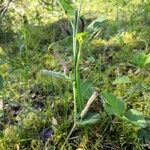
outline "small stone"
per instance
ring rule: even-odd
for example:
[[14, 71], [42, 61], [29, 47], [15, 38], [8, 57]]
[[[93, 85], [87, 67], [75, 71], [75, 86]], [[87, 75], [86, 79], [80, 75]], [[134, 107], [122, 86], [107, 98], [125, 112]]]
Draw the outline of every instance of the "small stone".
[[48, 127], [44, 129], [43, 130], [40, 134], [40, 136], [42, 139], [42, 140], [46, 142], [49, 138], [51, 138], [53, 134], [53, 130], [50, 128]]

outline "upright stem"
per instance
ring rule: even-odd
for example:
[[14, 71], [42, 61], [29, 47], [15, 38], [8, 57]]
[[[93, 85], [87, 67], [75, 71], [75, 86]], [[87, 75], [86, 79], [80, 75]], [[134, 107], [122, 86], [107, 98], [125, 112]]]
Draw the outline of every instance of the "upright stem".
[[[79, 65], [80, 55], [81, 47], [80, 45], [78, 49], [77, 40], [78, 29], [79, 19], [79, 15], [81, 10], [82, 0], [80, 2], [80, 6], [79, 10], [75, 9], [74, 11], [74, 15], [73, 22], [71, 19], [70, 21], [73, 31], [73, 40], [72, 38], [73, 46], [73, 58], [74, 64], [73, 85], [72, 84], [73, 88], [73, 92], [74, 108], [74, 123], [72, 128], [64, 143], [61, 148], [61, 150], [63, 150], [65, 145], [75, 128], [77, 123], [77, 109], [78, 103], [81, 104], [81, 98], [80, 100], [81, 95], [80, 90], [81, 92], [80, 87], [80, 80]], [[75, 3], [78, 0], [75, 0], [71, 1]], [[81, 105], [80, 106], [81, 108]]]
[[77, 10], [76, 9], [75, 14], [74, 27], [73, 42], [74, 58], [74, 83], [75, 81], [74, 88], [75, 89], [74, 92], [75, 92], [74, 95], [75, 100], [74, 101], [76, 100], [76, 103], [75, 103], [78, 107], [79, 111], [81, 111], [83, 106], [83, 104], [81, 92], [81, 88], [80, 83], [81, 85], [80, 78], [79, 66], [80, 56], [81, 46], [80, 42], [77, 46], [77, 37], [78, 29], [79, 15], [79, 11]]
[[73, 48], [74, 60], [75, 60], [77, 52], [77, 43], [76, 36], [78, 32], [78, 28], [79, 16], [79, 11], [77, 10], [75, 10], [74, 15], [75, 13], [73, 24]]
[[76, 125], [77, 111], [77, 96], [78, 98], [77, 94], [78, 96], [77, 89], [77, 77], [76, 79], [77, 75], [76, 65], [77, 51], [78, 51], [77, 46], [77, 41], [76, 37], [78, 30], [78, 10], [75, 10], [74, 14], [75, 13], [73, 25], [73, 48], [74, 62], [75, 70], [74, 75], [73, 88], [74, 102], [74, 122]]
[[79, 11], [77, 10], [75, 10], [74, 15], [75, 13], [73, 22], [71, 22], [71, 23], [73, 30], [73, 55], [75, 68], [74, 69], [74, 76], [73, 87], [73, 91], [74, 107], [74, 123], [72, 128], [67, 137], [65, 141], [61, 147], [60, 150], [63, 150], [65, 145], [67, 142], [69, 138], [74, 130], [76, 126], [77, 120], [77, 107], [78, 91], [78, 80], [77, 76], [78, 78], [78, 72], [79, 74], [78, 69], [77, 61], [78, 59], [78, 54], [77, 41], [76, 37], [78, 32], [78, 25]]

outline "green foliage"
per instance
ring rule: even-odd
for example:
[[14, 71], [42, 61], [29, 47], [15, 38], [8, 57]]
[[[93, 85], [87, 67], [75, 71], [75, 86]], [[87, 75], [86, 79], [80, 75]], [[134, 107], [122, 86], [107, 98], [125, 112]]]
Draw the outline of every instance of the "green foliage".
[[42, 70], [41, 72], [46, 75], [59, 78], [71, 81], [71, 79], [66, 75], [60, 72], [58, 72], [47, 70]]
[[[42, 149], [60, 149], [64, 142], [67, 141], [62, 150], [67, 149], [79, 149], [80, 146], [84, 149], [106, 149], [110, 147], [113, 149], [134, 149], [139, 150], [147, 148], [150, 139], [149, 136], [149, 119], [143, 116], [149, 116], [149, 99], [150, 84], [149, 66], [150, 62], [149, 51], [149, 10], [150, 6], [148, 1], [132, 0], [110, 1], [98, 0], [92, 1], [84, 0], [82, 10], [76, 8], [80, 5], [79, 1], [74, 2], [70, 0], [40, 0], [36, 1], [32, 0], [20, 1], [12, 1], [0, 24], [0, 47], [3, 49], [0, 52], [0, 84], [0, 104], [4, 110], [0, 112], [0, 149], [4, 150], [8, 149]], [[88, 108], [88, 112], [83, 118], [79, 118], [81, 111], [95, 90], [102, 93], [103, 105], [98, 95], [95, 100]], [[55, 134], [46, 141], [43, 141], [40, 134], [42, 130], [47, 127], [51, 127]], [[59, 62], [59, 58], [55, 58], [54, 52], [58, 52], [67, 66], [69, 71], [66, 74], [62, 73], [63, 68]], [[79, 17], [81, 12], [84, 25], [84, 32], [78, 33], [81, 23]], [[6, 7], [8, 2], [2, 0], [2, 12]], [[68, 135], [68, 132], [73, 123], [76, 123], [75, 127]], [[68, 28], [68, 21], [66, 22], [66, 16], [67, 16], [72, 26]], [[102, 92], [108, 90], [114, 92], [119, 98], [108, 92]], [[135, 66], [142, 68], [137, 74]], [[98, 43], [92, 44], [91, 39]], [[60, 10], [60, 5], [66, 15]], [[111, 118], [107, 115], [113, 115]], [[66, 138], [67, 134], [70, 139]], [[140, 143], [136, 139], [139, 138]]]
[[146, 120], [145, 119], [142, 113], [138, 112], [138, 111], [133, 109], [129, 109], [128, 111], [124, 113], [124, 115], [125, 119], [126, 119], [130, 122], [137, 125], [137, 126], [142, 127], [142, 128], [147, 126]]
[[73, 3], [69, 0], [58, 0], [59, 5], [61, 6], [64, 11], [68, 16], [68, 17], [72, 18], [74, 15], [75, 8], [73, 7]]
[[108, 19], [104, 16], [103, 16], [99, 18], [98, 18], [90, 23], [86, 28], [85, 31], [89, 33], [96, 33], [99, 29], [100, 31], [100, 27], [101, 28], [103, 24], [102, 23]]
[[102, 93], [102, 98], [104, 103], [104, 107], [106, 111], [108, 114], [112, 114], [112, 113], [118, 116], [119, 117], [121, 117], [125, 111], [125, 107], [126, 107], [123, 101], [120, 100], [116, 98], [113, 94], [106, 92], [104, 93]]
[[147, 54], [143, 52], [136, 54], [133, 59], [133, 63], [139, 67], [142, 68], [146, 66], [146, 65], [150, 63], [150, 54]]
[[140, 143], [144, 143], [149, 144], [150, 138], [150, 130], [149, 125], [148, 127], [139, 129], [138, 134], [138, 136]]
[[100, 121], [100, 115], [98, 114], [93, 114], [95, 115], [91, 115], [87, 117], [82, 120], [77, 122], [77, 125], [80, 126], [90, 125], [95, 124]]
[[89, 100], [89, 97], [93, 94], [94, 90], [94, 88], [93, 84], [88, 81], [82, 81], [81, 86], [81, 90], [82, 96], [85, 100], [86, 98], [86, 102], [88, 98]]
[[114, 86], [116, 84], [124, 84], [131, 83], [131, 81], [129, 77], [127, 76], [123, 76], [116, 78], [113, 82]]
[[113, 94], [106, 92], [104, 93], [102, 93], [102, 98], [104, 102], [104, 108], [106, 112], [110, 115], [115, 115], [119, 117], [119, 118], [123, 120], [124, 119], [125, 119], [129, 122], [138, 126], [139, 127], [143, 128], [147, 126], [147, 123], [142, 113], [138, 112], [137, 110], [131, 109], [130, 109], [126, 111], [126, 104], [122, 101], [121, 101], [114, 96]]

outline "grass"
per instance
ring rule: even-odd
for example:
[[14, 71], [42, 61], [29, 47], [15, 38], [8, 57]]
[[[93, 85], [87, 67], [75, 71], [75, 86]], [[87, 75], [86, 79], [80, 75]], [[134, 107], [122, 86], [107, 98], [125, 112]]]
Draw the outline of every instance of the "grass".
[[[97, 11], [104, 15], [107, 14], [108, 20], [102, 28], [101, 32], [89, 42], [83, 44], [81, 53], [80, 66], [79, 70], [81, 78], [84, 79], [85, 87], [90, 84], [91, 85], [83, 100], [84, 106], [95, 89], [99, 95], [92, 104], [87, 115], [98, 113], [101, 117], [98, 123], [93, 125], [87, 125], [83, 127], [76, 127], [70, 135], [69, 134], [76, 119], [72, 119], [79, 115], [74, 113], [73, 90], [70, 82], [65, 80], [48, 77], [39, 72], [43, 69], [52, 70], [56, 72], [64, 70], [60, 60], [56, 58], [54, 52], [56, 51], [65, 63], [69, 71], [66, 75], [70, 76], [74, 74], [74, 60], [72, 57], [72, 45], [70, 38], [65, 38], [67, 32], [59, 38], [60, 28], [61, 20], [53, 22], [59, 18], [53, 15], [53, 19], [49, 21], [50, 16], [48, 10], [42, 9], [42, 5], [37, 4], [39, 8], [36, 13], [35, 8], [32, 8], [35, 2], [30, 2], [31, 5], [25, 9], [25, 15], [28, 19], [28, 23], [19, 22], [20, 18], [12, 6], [1, 24], [0, 45], [0, 74], [3, 76], [4, 82], [3, 90], [0, 91], [0, 98], [3, 102], [3, 112], [0, 118], [0, 149], [5, 150], [20, 150], [31, 149], [35, 150], [48, 149], [60, 149], [65, 142], [63, 149], [91, 149], [95, 150], [104, 149], [119, 149], [123, 150], [132, 149], [148, 149], [149, 145], [149, 127], [143, 128], [144, 132], [134, 125], [117, 117], [108, 115], [104, 110], [101, 97], [101, 93], [105, 91], [110, 91], [119, 98], [122, 98], [126, 103], [128, 108], [132, 108], [142, 112], [145, 116], [149, 117], [150, 113], [149, 109], [150, 91], [150, 87], [149, 64], [142, 66], [135, 62], [134, 57], [138, 54], [144, 52], [148, 55], [150, 47], [149, 28], [146, 18], [149, 15], [147, 2], [143, 5], [141, 1], [135, 0], [126, 4], [120, 3], [116, 7], [113, 1], [107, 3], [101, 0], [87, 3], [92, 7], [86, 7], [87, 2], [83, 2], [83, 9], [81, 13], [87, 22], [86, 26], [90, 23], [89, 20], [94, 20], [96, 16], [87, 14], [88, 11], [93, 12]], [[113, 84], [116, 78], [124, 75], [128, 76], [132, 82], [124, 84]], [[33, 12], [38, 14], [46, 13], [45, 17], [38, 18], [34, 17]], [[101, 9], [96, 9], [97, 3], [101, 3]], [[10, 21], [15, 14], [14, 21], [11, 25]], [[142, 7], [145, 7], [144, 18], [142, 12]], [[118, 6], [118, 14], [116, 19], [116, 8]], [[47, 50], [50, 44], [53, 50]], [[21, 8], [23, 6], [16, 3], [16, 6]], [[8, 29], [4, 29], [5, 22]], [[62, 27], [67, 31], [66, 26]], [[1, 37], [1, 35], [5, 35], [5, 38]], [[53, 11], [56, 15], [58, 12]], [[63, 22], [67, 22], [65, 18]]]

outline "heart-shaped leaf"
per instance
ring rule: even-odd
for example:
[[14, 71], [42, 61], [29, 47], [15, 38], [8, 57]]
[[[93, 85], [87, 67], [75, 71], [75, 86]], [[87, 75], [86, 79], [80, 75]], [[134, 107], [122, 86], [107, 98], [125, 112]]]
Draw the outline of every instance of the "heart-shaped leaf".
[[112, 108], [109, 104], [105, 103], [103, 107], [104, 107], [104, 109], [107, 113], [107, 114], [111, 115], [115, 115], [115, 113]]
[[133, 123], [139, 126], [140, 127], [146, 127], [147, 125], [147, 123], [142, 113], [136, 110], [132, 109], [128, 110], [125, 114], [124, 112], [124, 118], [126, 119], [132, 123]]
[[145, 64], [147, 59], [147, 55], [143, 52], [141, 53], [135, 54], [133, 58], [133, 63], [139, 67], [141, 68], [144, 67]]
[[[107, 110], [105, 111], [112, 114], [113, 113], [117, 115], [119, 117], [121, 117], [125, 111], [125, 103], [122, 101], [118, 99], [117, 98], [117, 97], [110, 93], [106, 92], [102, 93], [102, 98], [104, 102], [104, 108]], [[110, 107], [110, 113], [108, 110]]]

